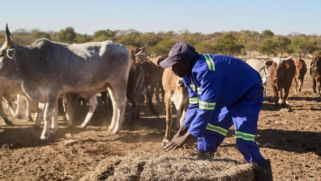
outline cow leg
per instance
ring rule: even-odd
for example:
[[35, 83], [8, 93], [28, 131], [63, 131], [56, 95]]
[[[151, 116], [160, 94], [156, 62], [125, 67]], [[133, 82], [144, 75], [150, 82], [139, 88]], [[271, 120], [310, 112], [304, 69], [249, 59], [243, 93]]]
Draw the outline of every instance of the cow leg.
[[283, 93], [283, 89], [281, 88], [279, 91], [279, 98], [278, 103], [281, 104], [282, 104]]
[[164, 139], [162, 143], [162, 146], [166, 146], [166, 145], [169, 141], [170, 137], [170, 133], [172, 122], [172, 110], [170, 97], [167, 95], [169, 94], [165, 94], [165, 98], [166, 120], [166, 129]]
[[[112, 122], [109, 128], [110, 132], [111, 130], [114, 135], [120, 131], [123, 121], [125, 112], [126, 101], [127, 103], [126, 96], [126, 86], [117, 84], [112, 87], [111, 91], [109, 91], [111, 98], [113, 102], [113, 110], [114, 108]], [[123, 82], [119, 81], [123, 84], [125, 83]]]
[[298, 89], [297, 90], [298, 86], [298, 80], [295, 76], [293, 79], [295, 83], [295, 88], [294, 92], [297, 93]]
[[185, 115], [188, 107], [188, 103], [185, 103], [183, 107], [183, 111], [181, 116], [180, 118], [179, 125], [180, 123], [179, 127], [182, 125], [185, 118]]
[[37, 115], [36, 117], [35, 126], [33, 127], [37, 128], [35, 129], [40, 128], [40, 123], [44, 112], [45, 106], [46, 105], [42, 103], [38, 103]]
[[275, 109], [279, 108], [278, 107], [278, 100], [279, 102], [278, 98], [279, 100], [277, 88], [276, 86], [271, 87], [273, 88], [274, 97], [275, 101]]
[[319, 86], [319, 92], [318, 90], [319, 94], [318, 92], [318, 97], [321, 97], [321, 79], [319, 82], [318, 88]]
[[58, 128], [58, 124], [57, 120], [58, 116], [58, 100], [53, 111], [53, 115], [51, 119], [52, 119], [51, 126], [50, 134], [56, 134]]
[[44, 116], [44, 126], [40, 139], [43, 140], [47, 140], [49, 137], [50, 132], [49, 128], [52, 118], [52, 117], [54, 114], [54, 110], [56, 107], [57, 102], [57, 98], [51, 95], [52, 96], [48, 96], [48, 99], [45, 107]]
[[90, 98], [89, 101], [89, 110], [84, 121], [81, 126], [81, 128], [85, 128], [92, 117], [94, 113], [94, 112], [98, 105], [97, 96], [94, 96]]
[[[12, 125], [12, 122], [10, 121], [9, 120], [4, 112], [2, 105], [2, 101], [0, 101], [0, 115], [3, 120], [4, 124], [8, 125]], [[3, 94], [2, 90], [1, 92], [0, 90], [0, 100], [2, 100]]]
[[298, 90], [300, 93], [303, 85], [304, 79], [304, 75], [300, 81], [299, 79], [299, 90]]
[[24, 100], [26, 104], [26, 117], [28, 121], [32, 122], [35, 120], [32, 119], [31, 112], [31, 100], [26, 97], [27, 96], [20, 95], [20, 98], [21, 96]]
[[313, 79], [313, 92], [316, 93], [316, 83], [317, 83], [315, 79], [313, 77], [312, 81]]
[[282, 106], [281, 104], [282, 108], [283, 108], [287, 107], [285, 106], [290, 104], [287, 102], [289, 101], [287, 101], [289, 93], [290, 86], [286, 88], [284, 88], [284, 94], [282, 102]]

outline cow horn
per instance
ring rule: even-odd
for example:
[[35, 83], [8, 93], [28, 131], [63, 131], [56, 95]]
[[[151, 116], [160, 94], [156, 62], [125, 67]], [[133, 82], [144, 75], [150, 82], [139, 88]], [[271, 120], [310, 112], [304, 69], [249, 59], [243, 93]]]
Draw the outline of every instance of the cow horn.
[[136, 57], [141, 54], [143, 50], [139, 51], [139, 52], [135, 54], [135, 58]]
[[307, 54], [309, 58], [313, 58], [313, 56], [308, 53]]
[[293, 56], [292, 54], [292, 56], [285, 58], [281, 58], [282, 61], [288, 60], [292, 58]]
[[5, 35], [7, 46], [8, 48], [12, 47], [13, 43], [14, 43], [13, 40], [12, 36], [8, 28], [8, 24], [6, 24], [6, 37]]
[[146, 47], [144, 46], [140, 48], [138, 48], [138, 50], [142, 50]]

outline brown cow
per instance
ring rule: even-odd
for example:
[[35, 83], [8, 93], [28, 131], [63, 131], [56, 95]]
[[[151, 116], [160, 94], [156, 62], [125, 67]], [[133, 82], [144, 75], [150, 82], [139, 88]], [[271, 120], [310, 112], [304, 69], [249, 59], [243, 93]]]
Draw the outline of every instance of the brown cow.
[[305, 61], [300, 58], [299, 59], [295, 59], [294, 61], [296, 68], [296, 72], [294, 77], [295, 87], [295, 93], [297, 93], [297, 91], [301, 92], [301, 89], [304, 81], [304, 77], [307, 71], [307, 67]]
[[140, 107], [142, 99], [142, 95], [147, 91], [147, 99], [149, 99], [149, 106], [151, 111], [154, 115], [158, 115], [158, 114], [154, 108], [152, 101], [150, 99], [149, 93], [147, 88], [146, 77], [146, 72], [143, 65], [138, 61], [136, 61], [136, 56], [137, 56], [143, 51], [137, 52], [141, 49], [135, 48], [131, 48], [130, 50], [129, 48], [130, 55], [130, 59], [131, 63], [128, 81], [127, 90], [126, 94], [127, 96], [128, 101], [130, 101], [132, 105], [132, 114], [131, 121], [137, 121], [138, 118], [139, 120], [139, 115]]
[[164, 71], [163, 75], [162, 80], [163, 87], [165, 91], [165, 95], [166, 115], [166, 130], [163, 142], [162, 143], [164, 147], [169, 141], [170, 139], [170, 132], [173, 119], [172, 116], [172, 101], [177, 111], [177, 126], [179, 127], [182, 123], [184, 121], [185, 115], [187, 109], [189, 97], [188, 90], [183, 86], [183, 83], [180, 78], [175, 75], [171, 70], [171, 68], [166, 68]]
[[[277, 109], [279, 105], [278, 105], [281, 101], [282, 105], [281, 103], [282, 108], [289, 104], [287, 100], [288, 99], [289, 91], [290, 88], [295, 74], [295, 66], [294, 62], [291, 58], [293, 56], [286, 58], [273, 58], [273, 60], [269, 60], [265, 62], [266, 66], [270, 66], [269, 72], [270, 78], [275, 100], [275, 109]], [[279, 93], [280, 95], [281, 100], [279, 100]], [[282, 95], [284, 91], [284, 96], [282, 96]]]
[[167, 57], [161, 56], [157, 56], [157, 57], [150, 59], [141, 60], [141, 62], [142, 62], [146, 72], [146, 78], [147, 84], [149, 88], [151, 97], [152, 98], [154, 93], [154, 89], [156, 89], [156, 95], [155, 93], [157, 103], [160, 103], [159, 94], [160, 91], [158, 90], [161, 90], [162, 96], [162, 102], [164, 102], [164, 90], [162, 86], [162, 77], [164, 70], [163, 68], [158, 65], [158, 61], [159, 62], [165, 59]]
[[[314, 93], [316, 93], [318, 97], [321, 97], [321, 56], [315, 56], [309, 55], [310, 59], [311, 57], [312, 59], [310, 67], [310, 74], [313, 80], [313, 89]], [[316, 91], [316, 87], [318, 83], [318, 92]]]

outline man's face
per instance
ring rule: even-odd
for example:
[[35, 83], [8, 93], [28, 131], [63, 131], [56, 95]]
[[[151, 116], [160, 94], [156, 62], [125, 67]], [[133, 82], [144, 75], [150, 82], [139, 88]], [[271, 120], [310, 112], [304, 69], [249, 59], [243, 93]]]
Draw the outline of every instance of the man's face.
[[172, 66], [172, 70], [175, 75], [182, 78], [183, 77], [188, 74], [188, 72], [189, 62], [187, 61], [183, 62], [178, 62]]

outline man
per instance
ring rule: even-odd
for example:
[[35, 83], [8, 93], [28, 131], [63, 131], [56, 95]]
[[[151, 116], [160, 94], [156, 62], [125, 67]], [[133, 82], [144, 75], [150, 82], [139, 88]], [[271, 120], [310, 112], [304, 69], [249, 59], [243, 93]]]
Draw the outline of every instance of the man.
[[254, 141], [255, 136], [257, 132], [257, 123], [260, 110], [262, 106], [263, 96], [262, 92], [263, 90], [261, 78], [258, 72], [241, 60], [233, 57], [222, 55], [198, 54], [193, 46], [185, 43], [178, 43], [172, 47], [167, 59], [160, 62], [160, 66], [164, 68], [172, 66], [172, 70], [176, 76], [181, 77], [189, 92], [189, 106], [182, 126], [179, 131], [175, 134], [171, 142], [166, 145], [165, 149], [174, 151], [182, 146], [193, 136], [198, 137], [198, 153], [200, 156], [213, 157], [218, 147], [223, 141], [230, 127], [234, 124], [236, 135], [236, 141], [238, 150], [243, 154], [247, 162], [251, 163], [255, 163], [255, 173], [258, 180], [272, 180], [272, 176], [270, 160], [265, 160], [260, 153], [258, 146]]

